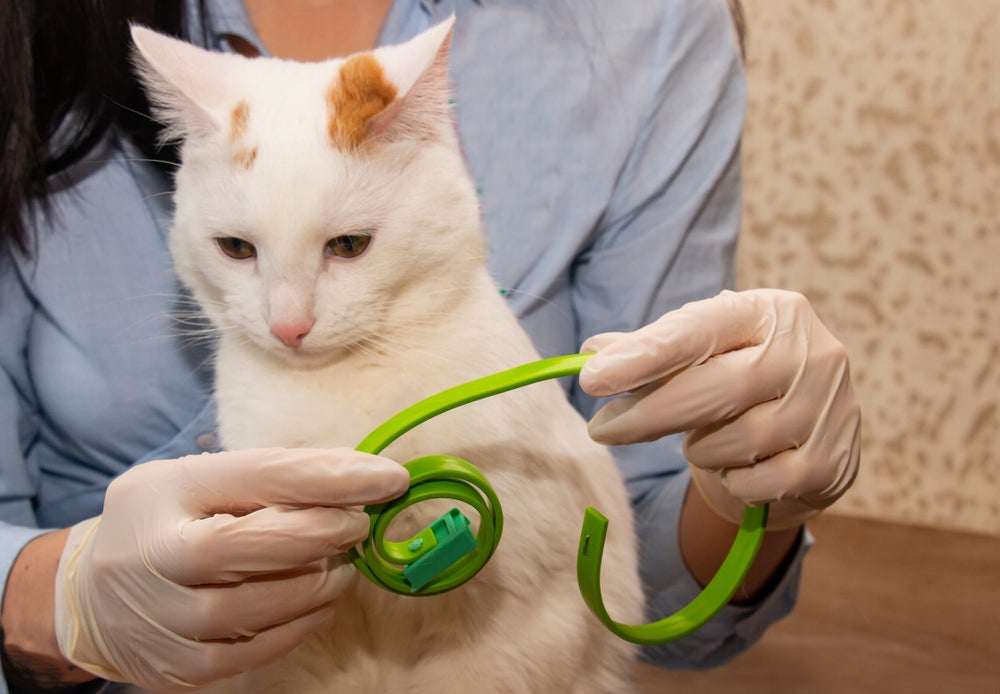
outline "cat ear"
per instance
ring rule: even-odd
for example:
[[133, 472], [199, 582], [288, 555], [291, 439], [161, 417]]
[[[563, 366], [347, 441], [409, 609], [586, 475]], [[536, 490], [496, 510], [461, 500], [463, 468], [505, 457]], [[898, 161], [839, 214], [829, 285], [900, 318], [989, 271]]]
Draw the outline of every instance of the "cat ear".
[[134, 56], [137, 72], [153, 105], [155, 114], [167, 127], [161, 139], [165, 141], [208, 135], [221, 132], [225, 123], [224, 114], [238, 100], [236, 96], [229, 96], [236, 64], [245, 59], [237, 56], [211, 52], [133, 24], [131, 32], [135, 48]]
[[448, 80], [448, 59], [455, 18], [452, 14], [449, 18], [419, 35], [409, 42], [398, 47], [401, 58], [393, 57], [384, 59], [391, 62], [388, 68], [390, 76], [400, 87], [400, 93], [392, 108], [377, 116], [373, 124], [374, 133], [400, 134], [421, 137], [427, 137], [443, 124], [449, 133], [454, 133], [454, 125], [451, 114]]
[[451, 17], [403, 44], [378, 48], [372, 53], [360, 54], [347, 59], [342, 65], [338, 77], [327, 96], [331, 112], [330, 135], [340, 145], [356, 146], [369, 139], [424, 139], [443, 132], [454, 133], [449, 104], [448, 81], [448, 54], [455, 17]]

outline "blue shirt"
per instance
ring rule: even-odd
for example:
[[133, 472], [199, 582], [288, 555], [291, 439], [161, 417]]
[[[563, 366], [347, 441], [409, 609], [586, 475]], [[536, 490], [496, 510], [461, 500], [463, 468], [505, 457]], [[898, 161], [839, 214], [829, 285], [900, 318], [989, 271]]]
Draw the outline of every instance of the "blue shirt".
[[[739, 151], [746, 89], [738, 48], [725, 1], [688, 0], [606, 3], [465, 2], [396, 0], [382, 29], [379, 44], [399, 43], [456, 11], [458, 18], [450, 57], [457, 121], [470, 170], [479, 187], [492, 273], [543, 357], [571, 353], [592, 333], [635, 330], [685, 302], [713, 295], [730, 284], [740, 215]], [[208, 345], [182, 336], [176, 321], [191, 305], [180, 291], [165, 242], [171, 211], [169, 176], [142, 158], [131, 144], [112, 131], [96, 149], [57, 182], [51, 215], [39, 216], [32, 259], [15, 255], [0, 262], [0, 576], [4, 581], [22, 545], [45, 528], [64, 527], [101, 512], [104, 491], [112, 478], [143, 461], [217, 450]], [[615, 449], [635, 507], [650, 619], [676, 611], [700, 590], [683, 565], [677, 539], [679, 513], [689, 477], [678, 439]], [[781, 585], [755, 608], [728, 607], [708, 627], [677, 643], [645, 650], [646, 657], [666, 667], [697, 667], [721, 663], [752, 644], [769, 625], [792, 609], [804, 542]], [[212, 49], [229, 50], [227, 35], [239, 35], [266, 53], [241, 3], [219, 0], [200, 13], [188, 2], [188, 36]], [[567, 395], [588, 418], [599, 404], [573, 387]]]

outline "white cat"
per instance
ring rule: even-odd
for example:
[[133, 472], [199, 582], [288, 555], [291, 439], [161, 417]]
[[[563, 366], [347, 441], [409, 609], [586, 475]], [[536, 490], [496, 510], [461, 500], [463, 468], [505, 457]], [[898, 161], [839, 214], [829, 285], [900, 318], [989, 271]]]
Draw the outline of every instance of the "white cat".
[[[447, 59], [451, 20], [399, 46], [315, 64], [210, 53], [140, 28], [133, 31], [144, 77], [172, 136], [183, 138], [182, 165], [177, 173], [176, 216], [170, 240], [178, 272], [219, 331], [216, 392], [222, 441], [227, 448], [355, 446], [371, 430], [402, 408], [442, 389], [539, 358], [487, 272], [476, 194], [464, 165], [447, 100]], [[617, 468], [607, 450], [596, 444], [556, 383], [549, 381], [453, 410], [414, 429], [385, 451], [397, 461], [435, 453], [457, 454], [478, 466], [496, 489], [506, 518], [500, 547], [483, 572], [454, 592], [423, 598], [396, 596], [360, 579], [339, 601], [335, 619], [290, 655], [266, 667], [212, 686], [212, 692], [623, 692], [631, 689], [634, 648], [607, 631], [588, 611], [579, 593], [574, 570], [583, 509], [591, 504], [611, 519], [603, 582], [608, 611], [621, 622], [639, 622], [643, 614], [631, 512]], [[392, 526], [403, 538], [426, 526], [451, 505], [434, 502], [415, 507]]]

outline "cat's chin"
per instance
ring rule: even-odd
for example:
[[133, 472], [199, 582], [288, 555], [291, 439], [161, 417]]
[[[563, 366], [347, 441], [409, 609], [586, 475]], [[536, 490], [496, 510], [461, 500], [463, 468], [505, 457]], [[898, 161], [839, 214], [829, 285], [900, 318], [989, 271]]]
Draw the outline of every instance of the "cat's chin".
[[351, 350], [347, 347], [336, 345], [301, 345], [297, 347], [291, 347], [275, 342], [267, 341], [262, 344], [259, 340], [251, 338], [237, 341], [245, 345], [244, 349], [249, 347], [251, 352], [255, 352], [265, 360], [285, 369], [302, 370], [315, 370], [331, 365], [343, 359], [351, 354]]
[[348, 350], [341, 348], [322, 348], [322, 349], [303, 347], [292, 348], [288, 347], [270, 348], [266, 350], [270, 357], [287, 368], [303, 370], [315, 370], [331, 365], [343, 359], [349, 354]]

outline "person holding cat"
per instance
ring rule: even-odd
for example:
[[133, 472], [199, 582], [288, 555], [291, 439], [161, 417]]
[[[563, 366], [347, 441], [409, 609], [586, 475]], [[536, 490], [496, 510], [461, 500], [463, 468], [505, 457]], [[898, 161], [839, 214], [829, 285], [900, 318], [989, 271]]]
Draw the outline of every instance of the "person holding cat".
[[[133, 682], [152, 672], [181, 689], [252, 669], [288, 651], [334, 612], [352, 572], [337, 553], [367, 533], [367, 521], [349, 507], [396, 497], [407, 480], [394, 462], [341, 449], [216, 451], [205, 345], [176, 338], [177, 292], [163, 231], [169, 220], [169, 179], [149, 154], [156, 134], [140, 114], [148, 109], [128, 72], [127, 18], [174, 31], [213, 49], [311, 60], [399, 42], [457, 12], [451, 60], [458, 124], [481, 195], [492, 269], [511, 305], [543, 355], [596, 350], [569, 397], [589, 419], [595, 439], [624, 446], [617, 451], [635, 510], [650, 617], [677, 610], [710, 578], [731, 541], [742, 504], [772, 502], [772, 531], [736, 603], [691, 639], [646, 651], [646, 658], [666, 667], [711, 666], [745, 649], [793, 605], [799, 567], [809, 542], [801, 524], [843, 495], [858, 469], [859, 417], [844, 350], [800, 295], [772, 290], [714, 295], [729, 283], [738, 217], [738, 147], [744, 94], [738, 47], [723, 2], [629, 3], [613, 9], [557, 4], [532, 12], [502, 3], [488, 7], [409, 2], [332, 3], [322, 18], [286, 3], [240, 2], [99, 4], [59, 10], [4, 2], [0, 19], [12, 77], [3, 86], [15, 107], [3, 125], [0, 326], [0, 461], [4, 655], [7, 686], [56, 687], [101, 677]], [[72, 666], [56, 644], [74, 641], [82, 623], [103, 645], [104, 661]], [[67, 604], [64, 582], [88, 586], [91, 604]], [[151, 581], [148, 564], [171, 567]], [[192, 529], [179, 543], [175, 527]], [[567, 151], [578, 168], [565, 170]]]

